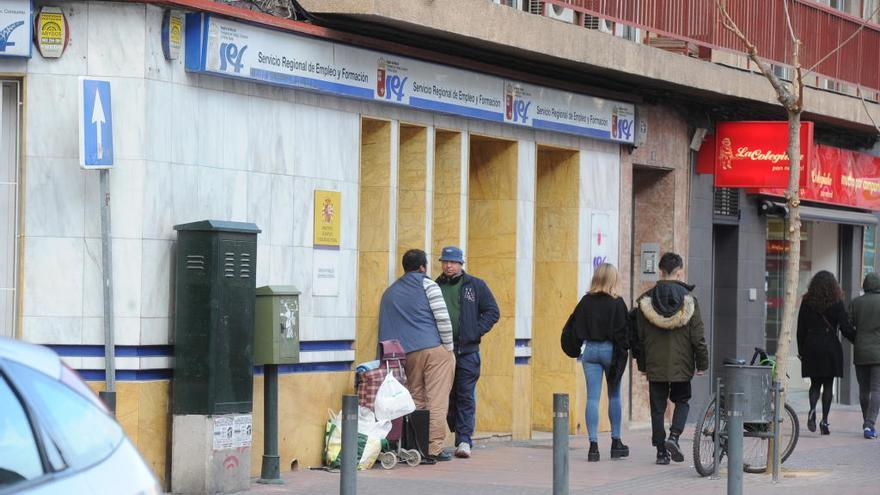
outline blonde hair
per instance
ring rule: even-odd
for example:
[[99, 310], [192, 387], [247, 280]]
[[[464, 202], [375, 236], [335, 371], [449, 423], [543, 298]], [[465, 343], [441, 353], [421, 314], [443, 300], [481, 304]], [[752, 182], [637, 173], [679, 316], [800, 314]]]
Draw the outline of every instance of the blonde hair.
[[592, 295], [603, 293], [615, 297], [619, 296], [617, 288], [619, 277], [617, 269], [611, 263], [601, 263], [595, 270], [593, 275], [588, 293]]

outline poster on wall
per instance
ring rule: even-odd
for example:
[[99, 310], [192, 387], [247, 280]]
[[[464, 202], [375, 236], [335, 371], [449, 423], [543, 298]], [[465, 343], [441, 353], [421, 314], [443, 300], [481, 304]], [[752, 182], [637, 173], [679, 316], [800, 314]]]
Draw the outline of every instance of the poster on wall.
[[339, 191], [331, 191], [315, 190], [314, 195], [314, 238], [313, 243], [315, 247], [333, 248], [338, 249], [340, 245], [341, 194]]
[[0, 6], [0, 57], [31, 57], [32, 51], [32, 33], [33, 25], [31, 21], [33, 9], [31, 0], [4, 0]]
[[597, 267], [603, 263], [610, 263], [617, 266], [617, 230], [616, 223], [609, 212], [592, 212], [591, 217], [590, 256], [590, 264], [589, 277], [591, 278], [593, 273]]
[[339, 269], [340, 251], [336, 250], [316, 247], [313, 252], [313, 285], [312, 296], [337, 296], [339, 292]]
[[338, 296], [341, 234], [341, 193], [337, 191], [314, 190], [314, 228], [313, 285], [312, 296]]

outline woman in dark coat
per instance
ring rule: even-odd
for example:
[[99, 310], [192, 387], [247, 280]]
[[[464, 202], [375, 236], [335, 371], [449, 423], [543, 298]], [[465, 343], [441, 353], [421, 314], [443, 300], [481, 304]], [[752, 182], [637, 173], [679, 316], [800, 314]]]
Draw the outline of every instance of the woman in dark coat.
[[798, 316], [797, 327], [798, 354], [801, 360], [802, 376], [810, 378], [811, 382], [809, 393], [810, 409], [807, 423], [808, 429], [812, 432], [816, 431], [816, 407], [820, 394], [822, 399], [822, 420], [819, 425], [821, 434], [826, 435], [830, 433], [828, 420], [833, 394], [834, 377], [843, 377], [843, 353], [838, 331], [848, 338], [852, 338], [854, 332], [843, 301], [843, 294], [833, 274], [824, 270], [815, 274], [809, 284], [807, 292], [803, 297]]
[[625, 303], [618, 293], [618, 272], [612, 264], [603, 263], [595, 268], [589, 291], [580, 301], [573, 312], [573, 325], [578, 339], [585, 342], [582, 360], [587, 389], [587, 404], [585, 416], [590, 444], [587, 461], [599, 461], [598, 435], [599, 405], [603, 374], [606, 380], [608, 393], [608, 411], [612, 432], [611, 458], [620, 458], [629, 456], [629, 449], [620, 439], [622, 411], [620, 395], [620, 385], [628, 358], [628, 311]]

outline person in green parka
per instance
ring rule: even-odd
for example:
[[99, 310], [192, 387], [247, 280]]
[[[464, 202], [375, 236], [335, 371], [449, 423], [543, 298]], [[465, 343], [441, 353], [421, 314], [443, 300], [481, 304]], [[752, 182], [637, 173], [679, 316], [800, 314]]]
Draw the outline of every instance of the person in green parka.
[[852, 300], [850, 313], [856, 330], [854, 348], [854, 361], [859, 389], [859, 401], [863, 417], [863, 430], [865, 439], [877, 439], [876, 422], [880, 408], [880, 274], [874, 273], [868, 273], [864, 279], [863, 284], [864, 295]]

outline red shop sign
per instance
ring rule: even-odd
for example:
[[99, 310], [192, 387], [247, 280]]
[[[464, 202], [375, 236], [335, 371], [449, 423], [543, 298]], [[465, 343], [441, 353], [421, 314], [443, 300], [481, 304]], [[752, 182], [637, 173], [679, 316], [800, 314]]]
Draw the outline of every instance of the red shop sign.
[[[787, 188], [789, 179], [789, 158], [787, 153], [788, 139], [788, 122], [720, 122], [716, 125], [715, 146], [715, 187]], [[801, 169], [809, 169], [813, 139], [813, 122], [802, 122], [800, 131]]]
[[[857, 152], [824, 145], [815, 145], [809, 167], [801, 169], [801, 179], [800, 198], [804, 200], [871, 210], [880, 212], [880, 158]], [[760, 193], [783, 196], [785, 190], [777, 189], [761, 188]]]

